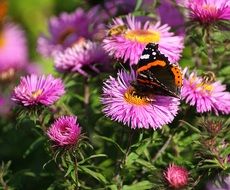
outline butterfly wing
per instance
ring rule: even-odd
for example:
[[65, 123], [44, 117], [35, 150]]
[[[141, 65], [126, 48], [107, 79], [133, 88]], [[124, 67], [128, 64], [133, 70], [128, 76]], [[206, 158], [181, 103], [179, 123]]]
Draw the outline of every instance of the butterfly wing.
[[159, 52], [158, 47], [158, 45], [156, 44], [151, 43], [146, 46], [138, 63], [137, 70], [137, 83], [136, 87], [138, 85], [142, 86], [142, 89], [154, 91], [153, 93], [155, 93], [155, 89], [158, 94], [159, 94], [159, 92], [166, 95], [170, 95], [172, 96], [179, 97], [182, 83], [182, 75], [179, 67], [175, 65], [170, 64], [169, 59]]

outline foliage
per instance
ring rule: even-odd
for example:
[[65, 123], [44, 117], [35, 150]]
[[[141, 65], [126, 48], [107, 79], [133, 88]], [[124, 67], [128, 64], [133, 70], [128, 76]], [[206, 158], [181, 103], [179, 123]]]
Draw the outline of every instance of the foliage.
[[[43, 64], [45, 73], [53, 73], [64, 80], [66, 93], [56, 104], [49, 107], [38, 106], [28, 107], [17, 106], [10, 114], [1, 116], [0, 123], [0, 156], [1, 160], [0, 175], [0, 189], [45, 189], [49, 190], [64, 189], [93, 189], [124, 190], [171, 189], [164, 176], [167, 167], [172, 163], [185, 167], [189, 172], [189, 184], [183, 189], [192, 189], [203, 190], [207, 182], [218, 176], [227, 176], [230, 171], [230, 162], [229, 158], [230, 152], [230, 133], [229, 128], [230, 120], [227, 115], [215, 116], [211, 113], [201, 114], [182, 100], [179, 113], [173, 122], [157, 130], [131, 129], [121, 123], [112, 121], [103, 114], [100, 100], [103, 83], [110, 75], [115, 76], [118, 70], [124, 67], [122, 63], [116, 62], [110, 72], [104, 73], [87, 78], [79, 74], [59, 73], [53, 70], [53, 60], [44, 58], [36, 52], [36, 41], [41, 31], [47, 33], [47, 18], [54, 14], [58, 15], [61, 12], [65, 11], [69, 12], [80, 6], [87, 9], [98, 3], [102, 5], [104, 1], [87, 1], [73, 0], [66, 2], [57, 0], [47, 1], [34, 1], [24, 0], [19, 2], [11, 0], [9, 14], [14, 21], [20, 23], [26, 30], [31, 60]], [[188, 67], [192, 70], [196, 70], [200, 74], [207, 71], [215, 72], [217, 79], [227, 85], [228, 91], [230, 86], [229, 45], [229, 31], [222, 29], [218, 26], [211, 26], [205, 27], [199, 24], [190, 23], [187, 27], [184, 53], [179, 63], [183, 68]], [[83, 133], [76, 146], [66, 147], [56, 147], [48, 138], [46, 131], [55, 120], [62, 115], [77, 115]], [[141, 6], [144, 1], [138, 0], [132, 13], [136, 15], [151, 16], [155, 19], [156, 13], [143, 11]], [[12, 91], [12, 84], [7, 87], [1, 84], [5, 91]], [[160, 2], [151, 4], [153, 9], [159, 6]], [[225, 28], [230, 23], [224, 23]]]

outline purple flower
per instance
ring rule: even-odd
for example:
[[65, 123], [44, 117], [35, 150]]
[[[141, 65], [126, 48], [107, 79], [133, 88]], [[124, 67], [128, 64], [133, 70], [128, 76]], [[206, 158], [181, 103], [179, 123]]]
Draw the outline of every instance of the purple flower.
[[58, 51], [54, 53], [54, 57], [55, 67], [58, 71], [65, 72], [63, 71], [77, 72], [85, 76], [88, 76], [87, 71], [93, 71], [97, 73], [99, 72], [99, 67], [102, 63], [103, 62], [104, 63], [103, 67], [107, 65], [105, 64], [108, 63], [108, 58], [105, 52], [99, 44], [95, 42], [87, 41], [84, 40], [80, 43], [75, 44], [71, 47], [70, 47], [63, 51]]
[[21, 77], [20, 84], [16, 87], [14, 89], [13, 93], [12, 100], [19, 104], [21, 104], [25, 106], [29, 106], [41, 104], [46, 106], [51, 105], [55, 102], [65, 93], [64, 86], [61, 80], [62, 79], [54, 79], [52, 75], [48, 75], [47, 77], [43, 75], [42, 76], [32, 75], [34, 74], [23, 77]]
[[174, 63], [178, 61], [181, 55], [183, 48], [183, 37], [178, 36], [174, 36], [174, 33], [170, 32], [170, 28], [167, 24], [161, 25], [159, 21], [155, 24], [148, 22], [142, 22], [133, 16], [127, 15], [125, 21], [121, 18], [114, 18], [112, 26], [111, 24], [110, 29], [116, 28], [118, 26], [125, 25], [128, 29], [120, 34], [109, 36], [103, 40], [103, 44], [104, 48], [109, 54], [117, 59], [123, 59], [125, 63], [127, 60], [132, 65], [137, 63], [141, 55], [143, 50], [147, 44], [151, 42], [159, 44], [159, 50], [169, 58], [170, 62]]
[[0, 37], [0, 78], [4, 80], [6, 76], [9, 76], [9, 73], [13, 73], [16, 71], [14, 70], [22, 69], [26, 64], [28, 60], [27, 59], [27, 48], [25, 35], [24, 33], [19, 26], [12, 24], [7, 24], [2, 26]]
[[77, 142], [80, 136], [81, 132], [81, 128], [80, 128], [78, 123], [77, 122], [77, 117], [73, 116], [62, 116], [55, 121], [48, 130], [47, 133], [48, 137], [53, 141], [59, 146], [75, 145]]
[[74, 12], [69, 14], [70, 13], [63, 13], [58, 17], [54, 17], [50, 19], [49, 25], [49, 29], [50, 37], [41, 36], [38, 40], [38, 50], [42, 55], [47, 56], [51, 56], [54, 51], [59, 50], [63, 50], [68, 47], [72, 45], [80, 39], [84, 38], [87, 39], [92, 39], [97, 37], [98, 33], [102, 30], [103, 26], [99, 21], [100, 21], [97, 15], [99, 11], [99, 7], [95, 7], [86, 12], [83, 9], [79, 8]]
[[42, 65], [40, 64], [35, 63], [31, 63], [27, 65], [25, 69], [27, 74], [29, 74], [42, 75], [44, 73], [43, 70]]
[[[104, 3], [104, 8], [106, 9], [105, 14], [111, 18], [117, 15], [124, 15], [132, 12], [136, 10], [135, 9], [137, 2], [136, 0], [106, 0]], [[154, 3], [154, 1], [152, 0], [142, 0], [139, 8], [140, 10], [149, 11], [147, 10], [151, 11], [152, 6]]]
[[[176, 34], [177, 33], [184, 36], [185, 34], [185, 22], [184, 18], [182, 14], [176, 6], [175, 8], [175, 6], [171, 0], [162, 0], [160, 5], [157, 9], [158, 15], [159, 13], [162, 24], [168, 24], [176, 30]], [[167, 14], [164, 13], [168, 12], [167, 13]]]
[[148, 129], [151, 128], [155, 129], [160, 128], [164, 125], [172, 122], [174, 118], [178, 111], [179, 99], [167, 96], [152, 95], [151, 97], [137, 95], [135, 89], [131, 86], [131, 82], [136, 80], [136, 73], [132, 70], [130, 74], [124, 71], [118, 72], [117, 78], [110, 77], [109, 79], [104, 82], [102, 98], [101, 99], [103, 106], [104, 104], [103, 112], [109, 117], [113, 120], [121, 122], [130, 126], [134, 129], [139, 128], [144, 128]]
[[229, 0], [182, 0], [184, 1], [181, 0], [182, 5], [183, 5], [190, 10], [190, 15], [193, 20], [197, 20], [201, 22], [202, 23], [209, 23], [220, 20], [229, 20], [230, 18], [230, 5]]
[[182, 97], [185, 101], [191, 105], [196, 107], [197, 112], [202, 113], [212, 111], [214, 111], [217, 116], [220, 111], [223, 114], [229, 114], [230, 112], [230, 93], [225, 91], [227, 86], [223, 85], [222, 85], [220, 81], [214, 81], [205, 79], [205, 77], [200, 77], [195, 74], [197, 73], [192, 72], [189, 77], [184, 79], [182, 91]]
[[[218, 177], [221, 179], [218, 179], [217, 184], [209, 182], [207, 185], [207, 188], [205, 189], [210, 190], [229, 190], [230, 188], [230, 176], [226, 176], [224, 177]], [[219, 185], [220, 180], [221, 182]]]

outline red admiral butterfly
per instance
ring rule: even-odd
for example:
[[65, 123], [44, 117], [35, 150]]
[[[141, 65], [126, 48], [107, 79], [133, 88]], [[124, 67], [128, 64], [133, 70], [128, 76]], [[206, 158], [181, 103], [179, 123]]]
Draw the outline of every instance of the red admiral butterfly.
[[148, 43], [143, 52], [137, 65], [136, 71], [137, 73], [137, 77], [136, 81], [131, 85], [136, 89], [137, 93], [146, 94], [155, 94], [171, 96], [175, 97], [180, 98], [180, 93], [182, 85], [182, 81], [183, 79], [181, 70], [179, 66], [170, 63], [168, 59], [165, 55], [161, 54], [158, 48], [158, 45], [153, 43]]

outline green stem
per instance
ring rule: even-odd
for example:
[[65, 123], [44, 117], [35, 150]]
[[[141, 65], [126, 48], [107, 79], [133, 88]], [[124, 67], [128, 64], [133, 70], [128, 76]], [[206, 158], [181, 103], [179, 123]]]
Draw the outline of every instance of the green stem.
[[68, 106], [64, 103], [62, 103], [61, 106], [61, 108], [63, 108], [65, 112], [69, 115], [74, 115]]
[[120, 161], [119, 172], [118, 170], [117, 174], [115, 178], [117, 182], [118, 180], [117, 186], [118, 190], [122, 190], [123, 183], [124, 179], [121, 175], [121, 170], [125, 167], [126, 163], [127, 155], [128, 157], [131, 148], [132, 140], [133, 136], [135, 131], [133, 129], [130, 136], [129, 135], [128, 143], [126, 149], [125, 154], [121, 162]]
[[2, 186], [3, 190], [8, 190], [8, 187], [2, 176], [0, 178], [0, 183]]
[[90, 94], [90, 90], [88, 80], [86, 77], [84, 80], [84, 104], [86, 111], [88, 109], [89, 101]]
[[170, 135], [167, 140], [161, 148], [153, 158], [152, 161], [153, 163], [163, 154], [170, 143], [172, 138], [172, 135]]
[[78, 164], [76, 156], [74, 159], [75, 159], [74, 163], [75, 161], [75, 169], [74, 167], [75, 172], [76, 184], [76, 188], [74, 189], [78, 190], [79, 189], [78, 182], [79, 181], [78, 178]]
[[210, 26], [207, 26], [206, 29], [206, 35], [205, 39], [207, 46], [207, 51], [208, 61], [208, 65], [211, 66], [213, 62], [213, 52], [211, 40], [210, 33]]

